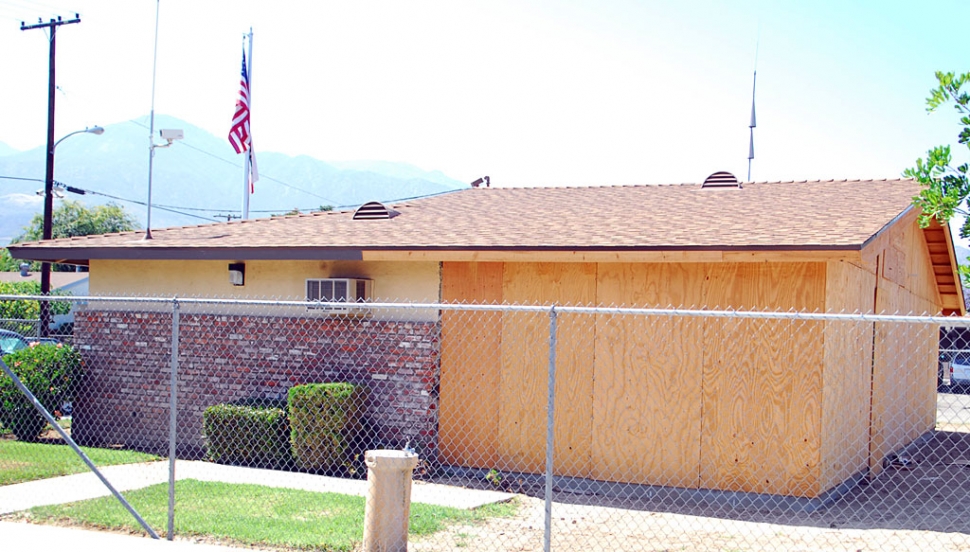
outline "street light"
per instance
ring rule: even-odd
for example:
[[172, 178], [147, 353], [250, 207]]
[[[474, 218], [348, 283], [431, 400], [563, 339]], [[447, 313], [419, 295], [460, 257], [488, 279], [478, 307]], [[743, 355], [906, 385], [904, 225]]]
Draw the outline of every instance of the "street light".
[[54, 143], [53, 148], [56, 149], [57, 145], [69, 137], [77, 134], [84, 133], [88, 133], [98, 135], [104, 134], [105, 128], [98, 126], [93, 126], [95, 127], [86, 128], [82, 130], [78, 130], [70, 133], [58, 140]]
[[[42, 240], [48, 240], [52, 238], [53, 188], [54, 153], [57, 146], [65, 139], [76, 134], [87, 133], [98, 135], [104, 134], [104, 128], [97, 126], [69, 133], [52, 144], [47, 152], [47, 163], [44, 196], [44, 216], [42, 232]], [[40, 301], [40, 336], [45, 338], [49, 335], [51, 319], [49, 301]], [[41, 295], [50, 295], [50, 278], [51, 266], [49, 262], [42, 262], [41, 269]]]

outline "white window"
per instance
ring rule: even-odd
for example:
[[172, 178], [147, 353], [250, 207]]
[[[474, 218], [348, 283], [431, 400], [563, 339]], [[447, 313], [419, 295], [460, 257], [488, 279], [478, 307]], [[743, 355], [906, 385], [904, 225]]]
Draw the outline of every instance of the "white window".
[[[370, 299], [372, 291], [372, 280], [357, 278], [328, 278], [324, 279], [306, 279], [306, 301], [319, 302], [361, 303]], [[321, 305], [310, 307], [324, 309], [336, 313], [347, 312], [364, 313], [364, 309], [355, 309], [333, 305]]]

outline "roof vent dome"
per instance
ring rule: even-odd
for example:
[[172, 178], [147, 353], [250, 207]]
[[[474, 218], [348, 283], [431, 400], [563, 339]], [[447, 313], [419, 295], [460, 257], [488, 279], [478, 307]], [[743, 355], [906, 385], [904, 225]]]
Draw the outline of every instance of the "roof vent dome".
[[389, 209], [379, 202], [373, 201], [364, 204], [357, 209], [353, 216], [353, 220], [374, 220], [389, 219], [401, 214], [393, 209]]
[[701, 187], [704, 188], [741, 188], [741, 185], [735, 176], [729, 172], [724, 171], [720, 171], [712, 174], [706, 178]]

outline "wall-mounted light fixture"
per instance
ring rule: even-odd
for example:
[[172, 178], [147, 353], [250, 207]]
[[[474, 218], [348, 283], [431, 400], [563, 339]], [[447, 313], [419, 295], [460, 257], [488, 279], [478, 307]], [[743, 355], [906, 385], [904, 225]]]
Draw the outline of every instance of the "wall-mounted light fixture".
[[243, 286], [245, 281], [245, 263], [230, 263], [228, 266], [230, 283], [235, 286]]

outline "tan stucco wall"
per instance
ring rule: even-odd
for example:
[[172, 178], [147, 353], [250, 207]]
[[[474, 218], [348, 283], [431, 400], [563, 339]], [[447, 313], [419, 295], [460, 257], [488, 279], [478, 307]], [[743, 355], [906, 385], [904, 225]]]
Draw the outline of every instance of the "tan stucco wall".
[[[367, 278], [373, 280], [372, 299], [389, 302], [437, 302], [440, 296], [439, 262], [429, 262], [287, 261], [246, 261], [245, 286], [231, 286], [228, 277], [228, 261], [148, 261], [92, 260], [90, 264], [90, 295], [130, 296], [229, 297], [302, 301], [305, 297], [305, 280], [309, 278], [350, 277]], [[437, 312], [397, 310], [380, 314], [388, 318], [416, 320], [436, 320]]]

